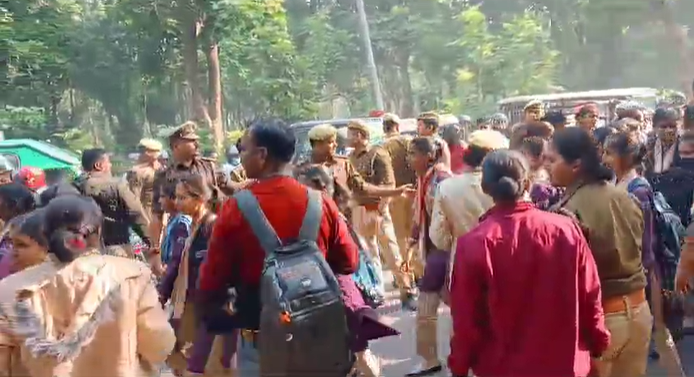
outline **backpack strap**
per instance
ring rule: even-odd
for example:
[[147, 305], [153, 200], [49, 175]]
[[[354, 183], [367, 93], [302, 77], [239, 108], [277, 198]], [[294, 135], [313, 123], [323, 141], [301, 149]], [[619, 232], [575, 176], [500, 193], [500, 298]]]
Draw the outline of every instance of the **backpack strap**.
[[266, 255], [270, 255], [282, 244], [275, 231], [270, 224], [263, 212], [255, 196], [249, 190], [245, 189], [238, 192], [233, 196], [236, 200], [238, 207], [258, 240]]
[[299, 234], [299, 240], [315, 241], [317, 240], [322, 218], [322, 207], [323, 201], [321, 192], [317, 190], [307, 189], [307, 194], [308, 200], [306, 212], [302, 222]]

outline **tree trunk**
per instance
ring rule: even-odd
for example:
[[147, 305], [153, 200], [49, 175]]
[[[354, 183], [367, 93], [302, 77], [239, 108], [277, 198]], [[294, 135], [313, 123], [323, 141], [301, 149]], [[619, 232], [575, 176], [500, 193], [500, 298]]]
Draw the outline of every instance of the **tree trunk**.
[[678, 52], [680, 59], [679, 65], [680, 67], [678, 80], [680, 83], [680, 89], [688, 95], [692, 95], [692, 79], [694, 75], [694, 52], [690, 53], [688, 48], [687, 33], [684, 27], [678, 24], [674, 16], [672, 8], [667, 0], [652, 0], [651, 4], [655, 11], [657, 17], [663, 25], [665, 29], [666, 35], [669, 41]]
[[410, 74], [409, 71], [409, 58], [406, 60], [398, 62], [398, 67], [400, 72], [401, 90], [402, 91], [401, 96], [400, 116], [407, 118], [416, 116], [414, 109], [413, 94]]
[[195, 121], [206, 124], [211, 128], [212, 121], [210, 117], [202, 95], [198, 72], [199, 65], [198, 58], [198, 37], [201, 27], [200, 20], [193, 20], [186, 25], [182, 31], [183, 59], [188, 87], [189, 87], [190, 95], [188, 99], [188, 106], [190, 113], [195, 117]]
[[212, 41], [206, 50], [208, 74], [209, 92], [209, 104], [208, 113], [211, 121], [210, 125], [213, 133], [216, 151], [221, 154], [223, 153], [224, 137], [222, 105], [221, 73], [219, 59], [219, 47], [217, 41]]

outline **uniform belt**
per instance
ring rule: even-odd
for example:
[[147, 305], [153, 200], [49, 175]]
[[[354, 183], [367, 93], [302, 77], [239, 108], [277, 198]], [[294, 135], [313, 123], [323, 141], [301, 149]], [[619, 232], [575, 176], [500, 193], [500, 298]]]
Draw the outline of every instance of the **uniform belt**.
[[608, 298], [604, 300], [602, 304], [604, 313], [609, 314], [619, 313], [627, 311], [627, 309], [634, 308], [640, 305], [646, 301], [646, 296], [645, 289], [640, 289], [625, 295]]
[[257, 347], [258, 342], [259, 330], [243, 329], [240, 332], [241, 337], [242, 341], [251, 343], [254, 347]]
[[371, 203], [367, 204], [364, 204], [363, 207], [368, 211], [379, 211], [380, 209], [380, 204], [378, 203]]

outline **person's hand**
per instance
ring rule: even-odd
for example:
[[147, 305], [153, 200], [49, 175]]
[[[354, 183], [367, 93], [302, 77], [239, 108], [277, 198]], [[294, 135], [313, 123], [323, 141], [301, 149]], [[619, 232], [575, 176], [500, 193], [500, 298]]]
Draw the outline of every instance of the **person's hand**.
[[241, 188], [243, 189], [247, 188], [251, 185], [257, 182], [257, 180], [255, 179], [248, 179], [241, 183]]
[[691, 276], [687, 273], [678, 265], [675, 277], [675, 291], [681, 293], [687, 293], [691, 288], [689, 283]]
[[165, 274], [165, 269], [163, 263], [162, 263], [160, 254], [156, 253], [151, 253], [148, 261], [152, 272], [156, 277], [161, 277]]
[[397, 189], [400, 193], [400, 195], [407, 196], [412, 196], [417, 193], [416, 192], [414, 185], [410, 184], [407, 184], [397, 187]]

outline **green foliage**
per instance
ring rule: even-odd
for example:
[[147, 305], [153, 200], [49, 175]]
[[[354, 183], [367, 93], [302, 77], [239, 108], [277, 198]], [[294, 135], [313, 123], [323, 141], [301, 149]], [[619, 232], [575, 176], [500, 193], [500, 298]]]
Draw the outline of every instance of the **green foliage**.
[[57, 133], [53, 135], [52, 139], [56, 141], [56, 144], [74, 152], [75, 153], [79, 154], [86, 149], [98, 147], [94, 143], [90, 134], [77, 128], [73, 128], [68, 130]]
[[217, 35], [220, 41], [220, 60], [224, 62], [223, 74], [225, 95], [228, 104], [227, 109], [236, 113], [243, 119], [258, 116], [276, 116], [288, 119], [299, 119], [312, 116], [315, 110], [311, 102], [313, 94], [310, 83], [306, 83], [306, 62], [298, 55], [287, 28], [286, 13], [281, 0], [222, 0], [217, 5], [218, 12], [216, 22], [218, 26]]
[[501, 22], [501, 27], [492, 32], [485, 16], [479, 8], [474, 7], [466, 10], [457, 18], [463, 35], [452, 44], [462, 49], [467, 57], [463, 66], [457, 70], [457, 96], [448, 102], [454, 113], [466, 112], [474, 116], [482, 116], [494, 111], [497, 101], [505, 97], [533, 93], [540, 93], [549, 91], [555, 79], [557, 52], [552, 47], [549, 33], [542, 28], [542, 19], [533, 12], [527, 11], [522, 14], [509, 17]]
[[[354, 1], [338, 0], [4, 0], [0, 6], [0, 121], [7, 137], [30, 137], [53, 140], [80, 149], [92, 145], [105, 145], [115, 150], [130, 150], [142, 136], [159, 135], [194, 116], [183, 41], [197, 30], [195, 72], [206, 105], [212, 96], [206, 53], [211, 46], [219, 47], [225, 128], [227, 134], [254, 117], [275, 116], [291, 121], [343, 115], [360, 116], [375, 108]], [[691, 30], [694, 1], [672, 1], [659, 8], [659, 1], [607, 0], [365, 0], [375, 59], [387, 109], [408, 117], [424, 110], [436, 109], [479, 116], [495, 111], [497, 101], [503, 97], [551, 91], [556, 85], [573, 90], [626, 86], [676, 87], [681, 80], [681, 47], [673, 42], [666, 26], [675, 22]], [[684, 44], [694, 51], [694, 35], [690, 34]]]
[[47, 141], [69, 149], [78, 153], [84, 149], [94, 147], [93, 141], [90, 135], [82, 130], [75, 128], [64, 131], [52, 133], [47, 125], [47, 118], [43, 109], [35, 107], [31, 108], [8, 106], [0, 110], [0, 128], [3, 132], [6, 139], [14, 139], [27, 138]]
[[34, 138], [44, 140], [50, 136], [46, 129], [47, 118], [42, 108], [34, 107], [22, 107], [6, 106], [0, 110], [0, 128], [3, 132], [6, 139], [19, 138]]

